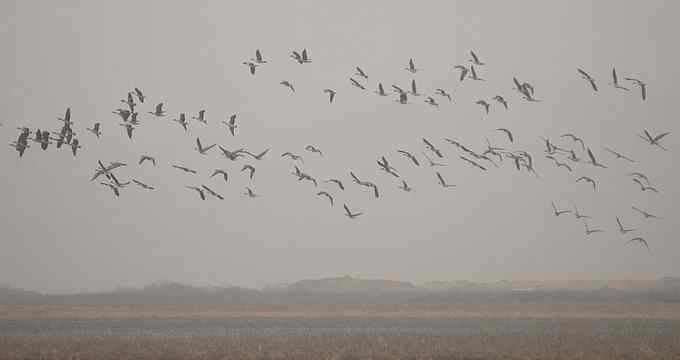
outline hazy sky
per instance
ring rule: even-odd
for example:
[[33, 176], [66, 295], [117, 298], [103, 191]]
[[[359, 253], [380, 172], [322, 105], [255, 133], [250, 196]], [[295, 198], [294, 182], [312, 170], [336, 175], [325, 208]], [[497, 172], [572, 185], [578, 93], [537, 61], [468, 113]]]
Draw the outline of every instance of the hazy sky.
[[[312, 277], [347, 275], [415, 281], [467, 279], [478, 281], [525, 279], [643, 279], [680, 274], [677, 228], [680, 177], [674, 160], [680, 141], [675, 132], [663, 140], [668, 152], [647, 145], [635, 136], [645, 127], [653, 133], [676, 130], [679, 76], [677, 43], [679, 3], [675, 1], [264, 1], [134, 1], [5, 1], [0, 4], [0, 42], [6, 45], [0, 69], [1, 139], [5, 144], [17, 139], [17, 125], [57, 131], [62, 124], [55, 119], [70, 105], [77, 135], [84, 147], [75, 159], [68, 149], [42, 151], [35, 145], [21, 158], [8, 146], [0, 154], [4, 175], [0, 177], [0, 282], [42, 291], [98, 290], [168, 280], [198, 284], [262, 286]], [[441, 139], [451, 137], [481, 152], [487, 137], [496, 145], [533, 154], [540, 179], [514, 169], [509, 161], [485, 174], [458, 159], [459, 152]], [[608, 169], [578, 164], [572, 174], [544, 159], [542, 136], [568, 147], [576, 145], [558, 138], [567, 131], [582, 136]], [[414, 77], [425, 94], [439, 87], [452, 91], [454, 103], [441, 100], [440, 110], [427, 106], [422, 96], [403, 106], [373, 94], [377, 81], [406, 87]], [[447, 167], [438, 169], [457, 188], [444, 190], [435, 183], [434, 168], [413, 166], [395, 151], [402, 148], [420, 155], [422, 137], [429, 137], [445, 152]], [[159, 188], [151, 192], [130, 185], [116, 199], [109, 189], [89, 180], [99, 160], [130, 163], [116, 173], [120, 179], [134, 178]], [[336, 195], [336, 208], [315, 195], [318, 189], [289, 175], [294, 163], [279, 156], [286, 150], [304, 155], [303, 169], [320, 180], [338, 176], [348, 187], [343, 194], [330, 184], [319, 185]], [[119, 102], [134, 86], [143, 89], [149, 100], [139, 107], [141, 124], [130, 142], [112, 111], [124, 105]], [[206, 144], [218, 143], [232, 150], [242, 146], [254, 152], [273, 148], [263, 160], [228, 161], [214, 150], [203, 157], [194, 150], [196, 135]], [[626, 94], [609, 86], [612, 66], [623, 76], [639, 77], [649, 84], [648, 101], [642, 102], [637, 89]], [[575, 203], [604, 233], [585, 238], [583, 224], [572, 217], [553, 217], [550, 200], [565, 208]], [[454, 64], [467, 64], [471, 48], [488, 64], [477, 69], [484, 81], [458, 82]], [[378, 169], [375, 160], [384, 154], [416, 191], [407, 194], [398, 189], [398, 181]], [[540, 103], [526, 103], [512, 89], [512, 76], [534, 84]], [[188, 134], [172, 121], [180, 111], [191, 115], [205, 107], [209, 127], [192, 121]], [[351, 184], [349, 170], [379, 185], [383, 196], [375, 201], [368, 190]], [[184, 186], [206, 184], [224, 195], [226, 200], [202, 200]], [[661, 193], [642, 192], [625, 174], [644, 171]], [[498, 94], [509, 99], [509, 112], [493, 102], [488, 117], [475, 102]], [[269, 61], [252, 76], [241, 62], [253, 57], [257, 47]], [[368, 73], [365, 93], [348, 84], [357, 64]], [[299, 65], [288, 57], [291, 50], [307, 48], [314, 63]], [[580, 66], [598, 80], [601, 90], [595, 94], [575, 70]], [[609, 146], [639, 161], [635, 165], [613, 159], [603, 148]], [[233, 113], [239, 114], [236, 138], [220, 122]], [[170, 116], [159, 119], [145, 113], [162, 100]], [[622, 236], [617, 232], [616, 215], [640, 232]], [[643, 220], [630, 206], [634, 205], [665, 217], [661, 220]], [[639, 245], [625, 243], [636, 234], [647, 238], [652, 248], [651, 254]], [[215, 167], [229, 171], [229, 183], [207, 178]], [[366, 214], [353, 222], [343, 215], [342, 203]], [[598, 180], [598, 192], [574, 180], [584, 174]], [[104, 135], [100, 141], [83, 129], [101, 121]], [[136, 165], [141, 153], [156, 156], [159, 166]], [[248, 162], [258, 169], [251, 184], [239, 169]], [[411, 56], [422, 71], [413, 76], [403, 69]], [[184, 174], [170, 167], [176, 163], [200, 170], [197, 175]], [[510, 145], [497, 127], [511, 128], [517, 140]], [[303, 150], [309, 143], [322, 149], [324, 159]], [[330, 105], [322, 88], [337, 89], [336, 101]], [[242, 195], [247, 184], [262, 196], [253, 200]], [[278, 83], [285, 79], [296, 85], [295, 95]]]

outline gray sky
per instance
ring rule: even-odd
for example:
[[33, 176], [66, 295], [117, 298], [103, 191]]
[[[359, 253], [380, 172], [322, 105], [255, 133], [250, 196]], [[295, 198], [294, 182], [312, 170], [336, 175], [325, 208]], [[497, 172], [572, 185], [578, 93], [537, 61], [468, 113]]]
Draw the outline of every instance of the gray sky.
[[[166, 1], [10, 1], [0, 3], [0, 40], [6, 47], [0, 69], [1, 138], [6, 144], [17, 138], [17, 125], [58, 131], [60, 117], [69, 105], [83, 149], [75, 159], [68, 149], [43, 151], [34, 145], [21, 160], [9, 146], [0, 155], [5, 175], [0, 177], [0, 282], [42, 291], [76, 291], [140, 285], [163, 279], [199, 284], [261, 286], [312, 277], [346, 275], [416, 281], [464, 279], [482, 281], [525, 279], [643, 279], [680, 274], [677, 234], [678, 173], [673, 157], [680, 144], [675, 133], [662, 140], [670, 151], [649, 147], [634, 135], [646, 128], [655, 133], [674, 130], [679, 55], [675, 46], [680, 6], [676, 1], [435, 1], [427, 2], [363, 1], [172, 2]], [[441, 140], [452, 137], [477, 150], [484, 150], [486, 136], [496, 145], [529, 151], [534, 156], [540, 179], [514, 170], [509, 162], [484, 174], [457, 159], [459, 152]], [[570, 146], [558, 137], [567, 131], [580, 135], [609, 169], [579, 164], [571, 174], [543, 158], [542, 136]], [[426, 105], [422, 96], [406, 107], [372, 93], [378, 81], [407, 87], [413, 77], [428, 94], [441, 87], [452, 91], [454, 103], [442, 102], [439, 111]], [[445, 153], [448, 166], [439, 170], [457, 188], [444, 190], [435, 183], [433, 167], [416, 168], [395, 152], [399, 147], [420, 154], [422, 136], [432, 139]], [[98, 159], [130, 163], [116, 174], [122, 179], [135, 178], [159, 188], [152, 193], [130, 186], [116, 200], [109, 189], [89, 181]], [[336, 194], [336, 207], [331, 209], [312, 186], [289, 175], [293, 163], [278, 156], [286, 150], [305, 155], [304, 170], [320, 179], [341, 177], [349, 189], [342, 194], [328, 184], [320, 186]], [[142, 124], [129, 141], [112, 110], [125, 105], [118, 101], [137, 85], [149, 98], [140, 108]], [[218, 143], [228, 148], [245, 147], [255, 152], [272, 147], [265, 160], [230, 162], [214, 151], [203, 157], [193, 149], [197, 135], [205, 144]], [[565, 208], [575, 202], [604, 233], [585, 238], [582, 224], [572, 217], [553, 217], [550, 200]], [[612, 65], [623, 76], [637, 77], [649, 83], [648, 100], [642, 103], [637, 90], [626, 93], [608, 86]], [[488, 64], [477, 70], [486, 81], [458, 81], [453, 65], [466, 64], [471, 48]], [[384, 154], [416, 190], [403, 193], [394, 178], [378, 170], [375, 160]], [[618, 234], [615, 215], [651, 242], [652, 254]], [[188, 135], [172, 120], [180, 111], [193, 115], [205, 107], [209, 126], [192, 122]], [[539, 103], [526, 103], [512, 89], [512, 76], [533, 83]], [[373, 201], [369, 192], [350, 183], [349, 170], [379, 185], [384, 197]], [[625, 174], [638, 170], [647, 174], [662, 193], [642, 192]], [[203, 201], [183, 186], [208, 184], [227, 199]], [[242, 194], [249, 181], [239, 170], [245, 162], [258, 167], [251, 187], [263, 196], [251, 200]], [[498, 94], [509, 99], [509, 112], [493, 102], [489, 117], [474, 102]], [[252, 57], [257, 47], [270, 62], [251, 76], [241, 62]], [[370, 75], [363, 93], [348, 82], [358, 64]], [[288, 57], [291, 50], [307, 48], [314, 63], [299, 65]], [[595, 94], [575, 71], [580, 66], [596, 78], [602, 90]], [[220, 121], [237, 112], [238, 134], [232, 138]], [[613, 158], [602, 149], [609, 146], [639, 161], [633, 165]], [[170, 116], [158, 120], [145, 113], [162, 100]], [[352, 222], [343, 215], [343, 202], [366, 215]], [[598, 179], [599, 191], [573, 181], [582, 174]], [[140, 154], [157, 156], [159, 167], [136, 165]], [[208, 177], [215, 167], [230, 173], [229, 184]], [[645, 222], [631, 204], [665, 217]], [[83, 129], [101, 121], [104, 135], [100, 141]], [[170, 164], [182, 164], [200, 171], [195, 177], [171, 169]], [[511, 128], [517, 141], [509, 145], [497, 127]], [[404, 70], [410, 56], [422, 70], [414, 76]], [[336, 102], [329, 105], [322, 88], [337, 89]], [[324, 159], [303, 151], [308, 143], [321, 148]], [[278, 82], [291, 80], [298, 91], [292, 95]]]

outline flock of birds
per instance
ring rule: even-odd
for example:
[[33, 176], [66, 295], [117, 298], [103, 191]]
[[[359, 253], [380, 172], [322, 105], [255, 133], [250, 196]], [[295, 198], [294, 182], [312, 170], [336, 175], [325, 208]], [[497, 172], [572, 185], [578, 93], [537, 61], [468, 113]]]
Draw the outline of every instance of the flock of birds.
[[[486, 138], [487, 148], [477, 152], [453, 138], [441, 139], [459, 151], [458, 160], [485, 173], [507, 161], [518, 171], [525, 171], [537, 176], [533, 154], [523, 150], [511, 150], [515, 140], [512, 130], [498, 127], [497, 132], [507, 139], [507, 147], [495, 146]], [[591, 148], [576, 134], [568, 133], [560, 136], [562, 145], [544, 137], [544, 157], [552, 162], [556, 168], [563, 168], [570, 173], [580, 164], [603, 168], [609, 167], [598, 159]], [[73, 128], [71, 109], [67, 108], [63, 117], [58, 118], [63, 124], [59, 131], [22, 128], [16, 141], [11, 144], [21, 158], [34, 142], [44, 150], [54, 143], [57, 150], [66, 145], [75, 157], [82, 146]], [[400, 149], [396, 151], [411, 167], [433, 167], [433, 180], [443, 189], [455, 188], [437, 169], [448, 165], [442, 162], [445, 157], [444, 152], [437, 142], [423, 137], [419, 152]], [[301, 169], [304, 160], [302, 155], [287, 151], [279, 155], [292, 161], [292, 174], [297, 180], [311, 182], [316, 189], [325, 188], [316, 192], [317, 196], [327, 199], [331, 207], [335, 206], [335, 193], [345, 191], [345, 180], [338, 178], [319, 180]], [[100, 180], [99, 184], [110, 189], [117, 198], [129, 184], [134, 184], [144, 190], [156, 190], [153, 186], [134, 178], [124, 181], [118, 179], [115, 172], [128, 163], [99, 161], [90, 181]], [[135, 88], [119, 101], [126, 106], [112, 111], [119, 117], [126, 136], [132, 140], [135, 129], [141, 125], [138, 108], [147, 98], [140, 88]], [[443, 88], [436, 89], [431, 96], [419, 91], [414, 78], [408, 91], [397, 85], [390, 86], [398, 104], [407, 104], [415, 98], [423, 96], [425, 104], [435, 107], [439, 107], [439, 100], [453, 101], [451, 93]], [[227, 160], [234, 161], [249, 158], [255, 161], [263, 160], [269, 153], [269, 148], [256, 153], [243, 148], [229, 149], [217, 144], [204, 145], [197, 136], [195, 150], [204, 156], [216, 147]], [[457, 64], [453, 69], [459, 72], [458, 81], [483, 81], [478, 72], [485, 64], [472, 50], [468, 65]], [[414, 190], [385, 155], [377, 159], [377, 168], [396, 180], [399, 189], [409, 193]], [[589, 225], [590, 216], [582, 214], [574, 204], [571, 209], [561, 209], [552, 201], [554, 216], [572, 215], [583, 223], [586, 237], [605, 231]], [[514, 89], [524, 101], [538, 102], [533, 84], [513, 78]], [[189, 131], [190, 120], [208, 125], [205, 109], [190, 118], [183, 112], [172, 120], [180, 125], [185, 132]], [[348, 179], [357, 186], [369, 189], [372, 197], [379, 198], [381, 193], [377, 184], [360, 177], [350, 170]], [[223, 200], [224, 196], [205, 184], [185, 186], [202, 200], [212, 197]], [[643, 191], [660, 192], [643, 172], [634, 172], [628, 175]], [[646, 128], [637, 136], [651, 146], [668, 150], [660, 143], [670, 132], [653, 135]], [[505, 96], [498, 94], [490, 100], [481, 99], [476, 102], [485, 114], [489, 113], [493, 100], [507, 110], [509, 106]], [[369, 77], [363, 69], [356, 67], [354, 73], [349, 79], [350, 84], [362, 91], [366, 90], [364, 83]], [[254, 59], [242, 62], [254, 76], [258, 68], [267, 64], [260, 50], [256, 50]], [[292, 51], [290, 57], [299, 65], [313, 62], [305, 48], [300, 52]], [[237, 114], [232, 114], [222, 123], [232, 136], [237, 136]], [[599, 91], [598, 81], [579, 67], [577, 71], [593, 91]], [[625, 76], [624, 80], [638, 87], [643, 101], [647, 98], [646, 84], [638, 79]], [[163, 102], [157, 104], [147, 113], [156, 118], [167, 117]], [[637, 163], [633, 159], [610, 148], [604, 148], [615, 160]], [[221, 179], [228, 184], [230, 174], [223, 169], [216, 169], [207, 177]], [[616, 69], [612, 69], [612, 88], [624, 91], [632, 90], [619, 82]], [[138, 167], [148, 163], [156, 167], [159, 162], [152, 156], [143, 153], [138, 160]], [[257, 168], [251, 163], [245, 163], [241, 169], [252, 182]], [[597, 180], [586, 175], [576, 178], [576, 183], [587, 183], [597, 192]], [[343, 202], [344, 215], [354, 220], [364, 213], [352, 209]], [[102, 136], [102, 125], [98, 122], [85, 130], [98, 139]], [[173, 169], [197, 176], [198, 171], [179, 164], [170, 164]], [[307, 145], [303, 150], [321, 158], [325, 155], [317, 146]], [[633, 206], [631, 207], [645, 219], [662, 219], [660, 217]], [[625, 235], [637, 229], [625, 227], [620, 218], [616, 217], [619, 233]], [[404, 69], [415, 76], [419, 71], [412, 58]], [[379, 81], [374, 93], [382, 97], [391, 96]], [[338, 90], [327, 88], [323, 90], [331, 104], [336, 97]], [[291, 80], [281, 80], [280, 84], [295, 94], [295, 86]], [[627, 241], [640, 243], [651, 251], [649, 244], [641, 235]], [[260, 196], [248, 185], [242, 194], [252, 198]]]

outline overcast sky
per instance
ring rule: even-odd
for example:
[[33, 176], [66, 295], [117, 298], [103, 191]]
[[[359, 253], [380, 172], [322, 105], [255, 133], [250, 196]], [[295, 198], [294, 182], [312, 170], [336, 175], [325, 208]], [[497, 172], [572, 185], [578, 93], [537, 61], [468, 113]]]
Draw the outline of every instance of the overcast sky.
[[[676, 130], [679, 79], [677, 42], [679, 5], [677, 1], [335, 1], [181, 1], [7, 1], [0, 3], [0, 43], [5, 44], [0, 69], [1, 138], [5, 144], [17, 139], [17, 125], [58, 131], [65, 107], [71, 107], [75, 130], [83, 147], [75, 159], [67, 148], [42, 151], [34, 144], [21, 159], [9, 146], [0, 152], [3, 174], [0, 178], [0, 282], [39, 291], [62, 292], [109, 289], [169, 280], [205, 285], [236, 285], [257, 287], [315, 277], [346, 275], [414, 281], [442, 280], [649, 279], [680, 274], [678, 233], [679, 176], [675, 157], [680, 141], [675, 132], [661, 141], [669, 152], [647, 145], [635, 135], [647, 127], [653, 134]], [[484, 173], [459, 160], [460, 153], [442, 139], [451, 137], [480, 152], [487, 138], [498, 146], [532, 153], [540, 178], [515, 170], [509, 161]], [[559, 136], [570, 131], [580, 136], [608, 168], [602, 169], [579, 163], [572, 174], [544, 158], [543, 136], [565, 147], [580, 147]], [[424, 104], [424, 97], [411, 97], [409, 106], [373, 94], [378, 81], [407, 87], [412, 78], [427, 95], [442, 87], [453, 93], [453, 103], [440, 98], [439, 110]], [[128, 162], [117, 174], [120, 180], [134, 178], [158, 188], [147, 192], [131, 184], [116, 199], [109, 189], [89, 180], [99, 160]], [[113, 111], [132, 88], [140, 87], [149, 98], [139, 108], [141, 125], [130, 142]], [[242, 146], [254, 152], [272, 149], [263, 160], [228, 161], [214, 149], [204, 156], [193, 150], [198, 135], [205, 144], [217, 143], [233, 150]], [[334, 185], [299, 182], [290, 174], [294, 163], [279, 156], [287, 150], [304, 156], [303, 170], [321, 180], [337, 176], [348, 188], [342, 193]], [[577, 204], [581, 212], [591, 216], [590, 225], [607, 231], [585, 237], [583, 224], [570, 216], [554, 217], [550, 200], [565, 208]], [[621, 77], [632, 76], [648, 82], [648, 100], [643, 102], [636, 87], [628, 93], [610, 86], [612, 65]], [[477, 68], [484, 81], [460, 81], [453, 65], [466, 64], [473, 49], [486, 64]], [[429, 168], [422, 157], [424, 136], [444, 151], [446, 167]], [[375, 162], [383, 154], [416, 191], [403, 193], [396, 178], [379, 170]], [[512, 77], [532, 83], [541, 102], [527, 103], [513, 90]], [[173, 120], [180, 111], [192, 115], [205, 108], [208, 127], [192, 121], [187, 133]], [[643, 192], [625, 175], [636, 170], [646, 173], [661, 193]], [[202, 200], [184, 186], [205, 184], [225, 195], [225, 200]], [[349, 170], [379, 186], [382, 197], [375, 201], [370, 191], [350, 183]], [[268, 61], [252, 77], [244, 64], [259, 47]], [[355, 65], [367, 71], [366, 92], [349, 85]], [[313, 63], [300, 65], [289, 58], [290, 51], [307, 48]], [[596, 94], [576, 72], [577, 66], [591, 73], [601, 88]], [[232, 137], [220, 122], [238, 113], [237, 136]], [[395, 150], [412, 150], [425, 164], [416, 168]], [[638, 160], [634, 165], [614, 158], [603, 149], [610, 147]], [[146, 113], [162, 100], [169, 116], [157, 119]], [[574, 179], [585, 174], [598, 180], [598, 192]], [[323, 188], [337, 197], [334, 209], [315, 193]], [[638, 234], [648, 240], [653, 252], [626, 241]], [[644, 220], [631, 205], [665, 217], [661, 220]], [[621, 237], [615, 217], [639, 231]], [[443, 189], [435, 182], [435, 169], [457, 188]], [[365, 215], [353, 221], [344, 216], [342, 203]], [[252, 182], [239, 169], [248, 162], [258, 168]], [[159, 165], [136, 165], [141, 154], [156, 156]], [[208, 176], [217, 167], [230, 174], [229, 183]], [[103, 136], [99, 140], [84, 129], [101, 121]], [[174, 163], [197, 169], [198, 175], [184, 174], [170, 167]], [[404, 69], [411, 56], [422, 70], [413, 76]], [[490, 99], [497, 93], [509, 100], [508, 112]], [[510, 128], [516, 137], [513, 145], [495, 128]], [[492, 102], [488, 117], [475, 102], [481, 98]], [[323, 88], [337, 89], [336, 101], [330, 105]], [[325, 152], [323, 158], [303, 150], [311, 144]], [[261, 196], [252, 200], [242, 194], [249, 185]], [[289, 79], [297, 89], [294, 95], [278, 83]]]

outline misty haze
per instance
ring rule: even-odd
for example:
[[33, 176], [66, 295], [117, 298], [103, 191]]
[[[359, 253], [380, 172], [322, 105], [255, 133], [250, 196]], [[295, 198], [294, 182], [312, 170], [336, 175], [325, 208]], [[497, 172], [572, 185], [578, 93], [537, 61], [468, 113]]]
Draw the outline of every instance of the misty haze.
[[398, 359], [669, 358], [680, 357], [680, 245], [676, 236], [680, 176], [673, 158], [680, 143], [674, 129], [680, 54], [674, 45], [680, 4], [669, 1], [462, 1], [390, 2], [271, 1], [259, 2], [69, 1], [8, 1], [0, 4], [3, 43], [0, 136], [7, 145], [0, 153], [4, 171], [0, 184], [0, 358]]

